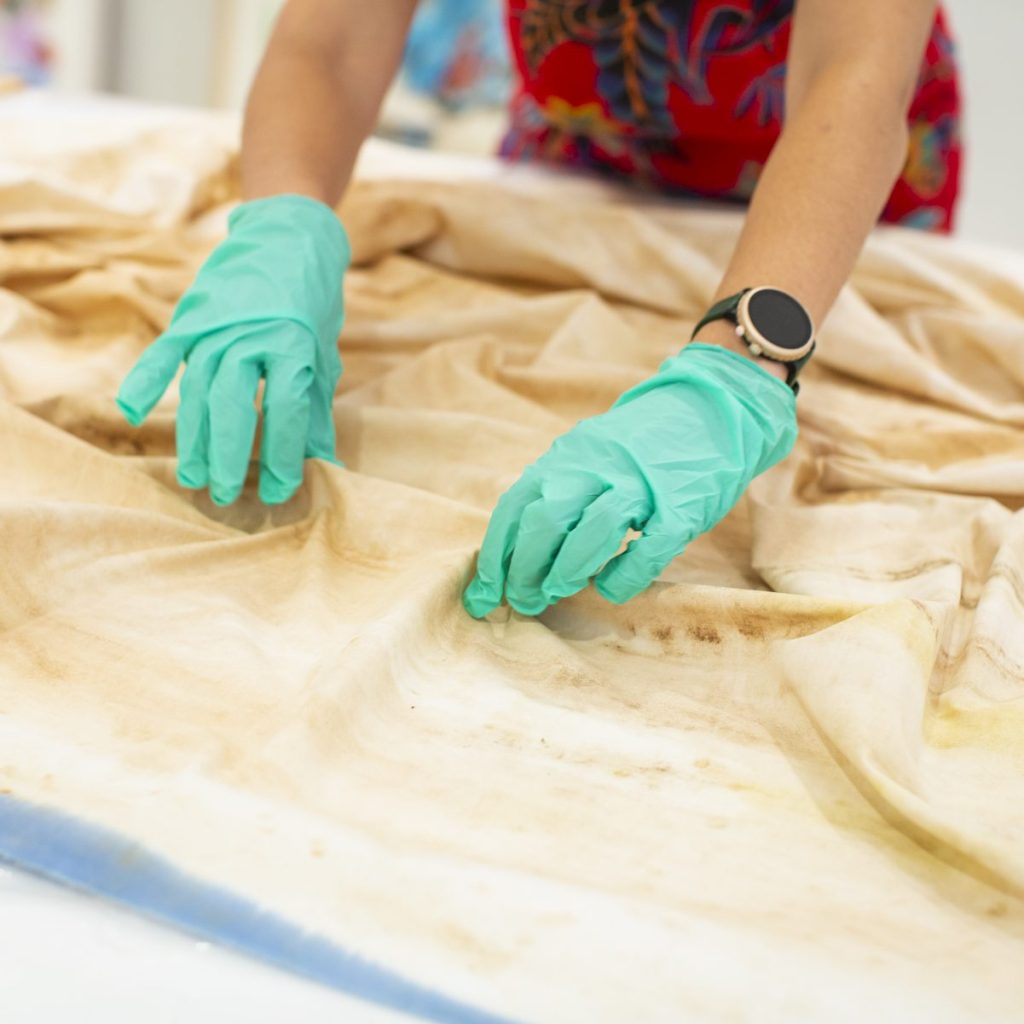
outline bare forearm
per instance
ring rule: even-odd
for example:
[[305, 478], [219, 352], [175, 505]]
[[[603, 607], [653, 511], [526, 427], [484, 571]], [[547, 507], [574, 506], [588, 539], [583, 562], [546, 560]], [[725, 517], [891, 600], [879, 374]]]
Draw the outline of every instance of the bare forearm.
[[[936, 8], [936, 0], [857, 0], [803, 0], [795, 7], [786, 74], [786, 122], [755, 191], [740, 239], [715, 297], [716, 301], [751, 286], [774, 285], [792, 294], [804, 304], [816, 325], [822, 322], [851, 271], [864, 242], [884, 206], [906, 157], [907, 142], [906, 120]], [[725, 322], [716, 321], [701, 332], [701, 339], [748, 353]], [[761, 366], [778, 376], [785, 376], [784, 367], [762, 358]]]
[[415, 0], [377, 0], [370, 6], [355, 0], [291, 0], [281, 17], [250, 92], [243, 129], [242, 160], [243, 195], [248, 200], [287, 192], [308, 195], [334, 206], [345, 190], [361, 145], [373, 128], [383, 95], [397, 68]]
[[[772, 285], [791, 293], [803, 303], [815, 324], [820, 324], [852, 270], [865, 239], [876, 222], [905, 160], [907, 139], [904, 113], [891, 97], [865, 83], [857, 69], [837, 67], [823, 74], [808, 90], [798, 110], [788, 120], [759, 181], [734, 253], [713, 301], [753, 286]], [[747, 353], [727, 323], [715, 322], [702, 331], [699, 339]], [[782, 378], [786, 375], [782, 367], [762, 361], [762, 365]]]
[[251, 90], [244, 123], [241, 167], [244, 199], [253, 199], [283, 193], [300, 193], [334, 205], [345, 188], [358, 152], [368, 130], [335, 83], [334, 77], [306, 54], [282, 54], [264, 63]]
[[907, 140], [906, 116], [890, 98], [863, 87], [857, 72], [837, 67], [811, 87], [800, 109], [789, 121], [758, 183], [741, 236], [717, 295], [721, 298], [751, 283], [772, 283], [798, 297], [819, 324], [851, 272], [866, 238], [881, 213], [905, 159]]

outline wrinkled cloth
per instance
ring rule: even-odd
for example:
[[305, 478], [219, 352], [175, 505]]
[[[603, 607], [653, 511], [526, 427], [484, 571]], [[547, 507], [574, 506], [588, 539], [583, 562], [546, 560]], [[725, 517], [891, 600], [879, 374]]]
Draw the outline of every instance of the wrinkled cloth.
[[132, 837], [198, 880], [222, 887], [449, 995], [528, 1021], [1020, 1019], [1024, 987], [1024, 278], [1010, 261], [897, 228], [876, 231], [821, 334], [797, 404], [801, 431], [791, 455], [755, 480], [730, 515], [688, 547], [651, 589], [621, 608], [586, 590], [536, 618], [474, 621], [459, 602], [496, 499], [558, 436], [652, 374], [707, 307], [742, 221], [738, 212], [645, 204], [587, 183], [415, 179], [402, 159], [390, 165], [403, 181], [363, 178], [341, 212], [354, 244], [342, 345], [346, 369], [333, 410], [344, 468], [314, 460], [295, 499], [272, 509], [259, 503], [254, 474], [237, 504], [225, 509], [174, 481], [174, 386], [137, 431], [113, 404], [119, 381], [168, 320], [202, 260], [221, 237], [235, 196], [235, 126], [189, 114], [113, 125], [17, 118], [0, 108], [0, 791]]

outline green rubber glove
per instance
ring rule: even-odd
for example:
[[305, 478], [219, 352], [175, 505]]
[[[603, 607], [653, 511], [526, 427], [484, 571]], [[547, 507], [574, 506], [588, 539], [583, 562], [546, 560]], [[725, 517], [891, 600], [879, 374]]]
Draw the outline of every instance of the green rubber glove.
[[268, 505], [287, 501], [302, 483], [304, 460], [308, 456], [336, 461], [332, 402], [342, 368], [337, 342], [343, 319], [342, 279], [350, 261], [350, 245], [339, 219], [327, 205], [300, 195], [282, 195], [243, 203], [229, 215], [229, 237], [214, 250], [179, 303], [167, 331], [147, 348], [121, 385], [116, 402], [130, 423], [137, 426], [146, 418], [185, 361], [176, 426], [179, 484], [196, 490], [209, 486], [212, 499], [221, 506], [233, 503], [243, 488], [257, 424], [256, 396], [261, 379], [265, 380], [259, 495]]
[[[610, 602], [623, 603], [647, 588], [690, 541], [719, 522], [736, 503], [752, 479], [789, 454], [797, 436], [795, 396], [789, 387], [747, 358], [715, 345], [692, 343], [664, 363], [655, 375], [622, 395], [607, 413], [582, 421], [556, 441], [499, 500], [483, 540], [474, 577], [462, 598], [468, 612], [479, 619], [506, 599], [517, 612], [537, 615], [550, 605], [585, 588], [594, 576], [597, 591]], [[642, 533], [616, 556], [629, 529]]]

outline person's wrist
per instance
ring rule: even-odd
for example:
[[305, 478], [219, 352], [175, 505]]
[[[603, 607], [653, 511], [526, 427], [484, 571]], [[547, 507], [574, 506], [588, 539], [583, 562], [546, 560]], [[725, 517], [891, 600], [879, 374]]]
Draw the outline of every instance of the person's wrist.
[[720, 319], [705, 325], [693, 340], [705, 344], [718, 345], [744, 357], [755, 363], [771, 375], [785, 382], [788, 372], [785, 365], [775, 360], [753, 355], [747, 346], [735, 333], [735, 326], [730, 320]]
[[336, 237], [343, 237], [347, 248], [347, 236], [335, 209], [321, 200], [305, 195], [290, 193], [283, 193], [274, 196], [245, 200], [233, 209], [228, 218], [229, 229], [233, 229], [250, 222], [262, 223], [283, 221], [299, 228], [324, 230]]

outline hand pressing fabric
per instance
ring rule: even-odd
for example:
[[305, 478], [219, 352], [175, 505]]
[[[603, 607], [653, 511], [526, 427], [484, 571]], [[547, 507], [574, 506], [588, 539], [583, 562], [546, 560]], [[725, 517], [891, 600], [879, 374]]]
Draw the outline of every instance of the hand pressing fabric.
[[301, 484], [305, 457], [336, 461], [332, 401], [342, 367], [336, 344], [343, 320], [342, 279], [351, 257], [347, 236], [335, 213], [325, 204], [300, 195], [281, 195], [242, 204], [230, 214], [228, 238], [215, 249], [178, 305], [168, 330], [145, 351], [122, 384], [116, 401], [129, 422], [137, 426], [144, 420], [171, 382], [183, 360], [186, 364], [177, 419], [178, 482], [186, 488], [209, 488], [213, 502], [227, 506], [239, 496], [245, 482], [257, 424], [256, 396], [261, 379], [265, 380], [259, 495], [268, 505], [287, 501]]
[[[722, 520], [754, 477], [787, 456], [796, 439], [795, 395], [786, 384], [743, 356], [715, 345], [692, 343], [662, 364], [657, 374], [623, 394], [607, 413], [582, 421], [556, 441], [499, 500], [482, 543], [475, 576], [462, 597], [468, 613], [480, 619], [505, 599], [520, 614], [537, 615], [556, 601], [582, 590], [593, 577], [600, 595], [621, 604], [647, 588], [690, 541]], [[616, 556], [629, 529], [642, 533]]]

